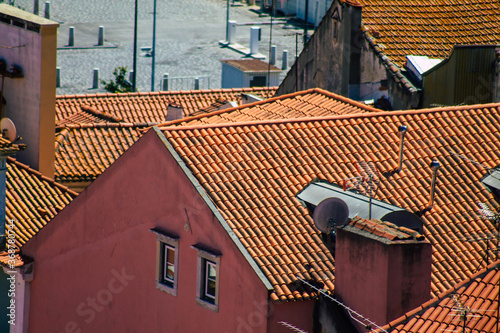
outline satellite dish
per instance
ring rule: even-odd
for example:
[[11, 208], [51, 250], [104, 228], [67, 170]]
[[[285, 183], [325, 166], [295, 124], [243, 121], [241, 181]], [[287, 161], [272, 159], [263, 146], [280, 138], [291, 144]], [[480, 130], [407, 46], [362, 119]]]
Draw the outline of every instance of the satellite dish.
[[316, 228], [325, 233], [334, 233], [334, 227], [343, 225], [347, 222], [349, 215], [349, 209], [347, 205], [343, 200], [339, 198], [332, 197], [322, 200], [314, 210], [313, 215], [313, 220]]
[[420, 217], [415, 214], [405, 210], [399, 211], [394, 211], [385, 215], [380, 219], [383, 221], [389, 222], [401, 227], [405, 227], [416, 231], [423, 235], [424, 231], [423, 222]]
[[12, 142], [15, 141], [17, 132], [16, 133], [16, 128], [13, 122], [8, 118], [4, 118], [0, 120], [0, 125], [3, 137], [8, 140]]

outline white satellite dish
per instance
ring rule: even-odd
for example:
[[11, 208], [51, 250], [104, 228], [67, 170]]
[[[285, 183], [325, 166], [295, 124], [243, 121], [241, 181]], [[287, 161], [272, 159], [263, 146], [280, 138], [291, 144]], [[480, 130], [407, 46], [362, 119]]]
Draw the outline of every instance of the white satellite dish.
[[13, 122], [8, 118], [2, 118], [0, 122], [0, 127], [4, 138], [7, 139], [12, 142], [15, 141], [17, 133], [16, 128]]

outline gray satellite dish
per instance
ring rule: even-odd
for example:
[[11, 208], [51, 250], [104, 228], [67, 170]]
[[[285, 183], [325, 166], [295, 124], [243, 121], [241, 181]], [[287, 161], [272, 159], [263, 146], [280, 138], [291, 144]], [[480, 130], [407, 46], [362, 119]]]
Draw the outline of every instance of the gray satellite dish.
[[334, 232], [334, 227], [343, 225], [347, 222], [349, 214], [349, 209], [346, 203], [342, 199], [333, 197], [322, 200], [314, 210], [313, 215], [313, 220], [316, 228], [325, 233], [330, 233]]
[[8, 118], [2, 118], [0, 122], [0, 127], [4, 138], [7, 139], [12, 142], [15, 141], [17, 132], [16, 133], [16, 128], [13, 122]]
[[415, 214], [405, 210], [398, 211], [394, 211], [389, 213], [385, 215], [380, 219], [383, 221], [390, 222], [398, 226], [405, 227], [416, 231], [423, 235], [424, 231], [423, 222], [420, 217]]

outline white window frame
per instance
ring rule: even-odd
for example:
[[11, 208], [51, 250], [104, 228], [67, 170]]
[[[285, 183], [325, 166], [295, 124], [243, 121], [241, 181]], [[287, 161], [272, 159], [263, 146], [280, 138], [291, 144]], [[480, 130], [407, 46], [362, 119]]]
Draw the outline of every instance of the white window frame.
[[[217, 254], [216, 251], [210, 251], [205, 248], [198, 245], [193, 245], [192, 248], [198, 251], [197, 264], [197, 277], [196, 300], [197, 304], [215, 312], [219, 312], [219, 297], [221, 276], [220, 275], [220, 270], [221, 254]], [[207, 268], [210, 264], [215, 266], [216, 275], [215, 286], [215, 294], [213, 299], [210, 294], [207, 298], [207, 289], [208, 275]]]
[[[178, 265], [179, 261], [179, 238], [167, 234], [154, 229], [150, 229], [156, 236], [156, 272], [155, 287], [160, 290], [175, 296], [177, 295], [179, 275]], [[174, 278], [171, 285], [163, 282], [167, 280], [165, 275], [167, 266], [166, 264], [167, 256], [167, 249], [173, 250], [175, 252], [174, 261]]]

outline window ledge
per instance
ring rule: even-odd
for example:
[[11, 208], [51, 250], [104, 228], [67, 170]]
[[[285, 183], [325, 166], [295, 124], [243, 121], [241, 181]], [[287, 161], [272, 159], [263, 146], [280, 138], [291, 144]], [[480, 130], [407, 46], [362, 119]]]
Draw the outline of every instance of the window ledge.
[[155, 282], [156, 289], [158, 289], [169, 294], [174, 295], [172, 296], [177, 296], [177, 289], [174, 288], [161, 283], [158, 281]]
[[217, 313], [219, 312], [219, 308], [218, 304], [215, 304], [208, 302], [205, 300], [198, 297], [196, 297], [196, 302], [197, 304], [206, 308]]

